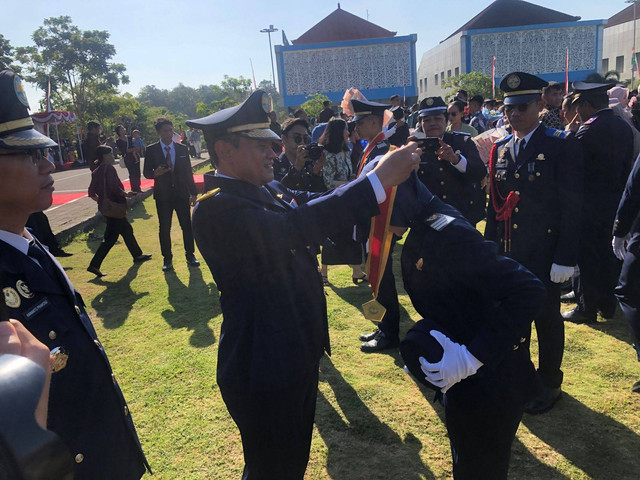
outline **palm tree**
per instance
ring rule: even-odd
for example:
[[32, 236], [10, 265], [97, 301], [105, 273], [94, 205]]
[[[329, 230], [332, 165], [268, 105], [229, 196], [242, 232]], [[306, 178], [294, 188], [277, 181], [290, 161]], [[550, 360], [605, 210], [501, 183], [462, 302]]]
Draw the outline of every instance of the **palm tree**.
[[592, 83], [613, 83], [611, 82], [620, 83], [620, 73], [615, 70], [610, 70], [603, 75], [596, 73], [591, 74], [586, 77], [585, 82]]

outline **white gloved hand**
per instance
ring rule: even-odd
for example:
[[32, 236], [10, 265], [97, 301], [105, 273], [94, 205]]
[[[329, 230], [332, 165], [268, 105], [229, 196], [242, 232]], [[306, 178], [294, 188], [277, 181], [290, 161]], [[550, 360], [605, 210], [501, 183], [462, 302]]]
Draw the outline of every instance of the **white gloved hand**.
[[551, 269], [550, 274], [550, 278], [552, 282], [557, 283], [562, 283], [566, 281], [572, 277], [575, 270], [575, 266], [566, 266], [560, 265], [553, 263]]
[[620, 260], [624, 260], [626, 253], [626, 243], [629, 237], [628, 235], [625, 237], [618, 237], [614, 236], [612, 240], [612, 244], [614, 255]]
[[443, 349], [443, 355], [441, 361], [436, 363], [428, 363], [424, 357], [419, 358], [422, 370], [425, 374], [426, 380], [436, 386], [440, 387], [442, 393], [446, 393], [452, 386], [464, 379], [476, 373], [483, 363], [470, 353], [465, 345], [461, 345], [450, 340], [446, 335], [436, 330], [431, 330], [430, 334], [439, 342]]

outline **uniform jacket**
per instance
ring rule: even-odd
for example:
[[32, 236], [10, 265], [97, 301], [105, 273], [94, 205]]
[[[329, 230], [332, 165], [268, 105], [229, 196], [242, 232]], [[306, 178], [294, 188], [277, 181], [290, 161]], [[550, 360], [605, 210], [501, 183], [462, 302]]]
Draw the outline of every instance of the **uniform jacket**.
[[324, 194], [292, 191], [275, 181], [262, 188], [243, 181], [205, 174], [206, 190], [220, 188], [219, 193], [199, 201], [193, 213], [193, 230], [198, 247], [209, 267], [219, 290], [223, 319], [220, 338], [217, 377], [219, 386], [241, 392], [262, 392], [283, 389], [310, 374], [325, 351], [329, 352], [329, 340], [325, 297], [316, 257], [308, 247], [321, 243], [326, 237], [379, 213], [375, 194], [367, 178], [363, 178]]
[[62, 437], [75, 461], [75, 480], [140, 479], [147, 465], [128, 407], [113, 373], [105, 352], [97, 336], [80, 295], [72, 286], [58, 262], [49, 255], [60, 272], [59, 279], [55, 281], [31, 259], [5, 242], [0, 241], [0, 286], [11, 301], [7, 303], [10, 316], [22, 322], [33, 335], [50, 349], [61, 347], [69, 353], [66, 368], [52, 374], [49, 401], [48, 428]]
[[477, 148], [470, 135], [458, 132], [444, 133], [443, 142], [451, 146], [453, 150], [466, 158], [467, 164], [465, 173], [458, 171], [449, 161], [440, 161], [433, 155], [429, 153], [423, 154], [418, 175], [420, 179], [430, 191], [440, 199], [453, 206], [473, 224], [485, 218], [485, 193], [480, 187], [480, 182], [487, 174], [486, 166], [481, 159]]
[[516, 161], [514, 151], [515, 135], [509, 135], [496, 143], [496, 159], [494, 176], [491, 180], [491, 191], [484, 237], [497, 243], [501, 252], [505, 252], [505, 230], [509, 228], [506, 221], [497, 221], [492, 199], [499, 194], [506, 198], [511, 190], [519, 194], [520, 199], [512, 214], [510, 252], [507, 245], [506, 254], [521, 263], [544, 281], [548, 281], [551, 264], [575, 266], [577, 258], [583, 186], [583, 160], [581, 147], [569, 133], [539, 126]]
[[582, 218], [584, 228], [589, 229], [595, 227], [609, 229], [614, 221], [618, 205], [633, 162], [633, 136], [631, 128], [628, 123], [615, 115], [611, 109], [605, 109], [598, 112], [581, 126], [576, 135], [583, 148], [584, 156], [584, 204]]
[[[175, 152], [175, 166], [172, 171], [160, 176], [154, 180], [154, 197], [157, 200], [168, 201], [175, 199], [187, 199], [192, 195], [196, 195], [197, 193], [192, 171], [188, 149], [185, 145], [174, 142]], [[159, 141], [150, 145], [146, 149], [146, 155], [144, 165], [144, 176], [149, 179], [154, 179], [154, 170], [160, 166], [167, 164], [165, 153]]]
[[613, 229], [613, 236], [624, 237], [628, 234], [634, 235], [640, 233], [640, 160], [636, 159], [633, 169], [629, 176], [621, 199], [619, 204]]

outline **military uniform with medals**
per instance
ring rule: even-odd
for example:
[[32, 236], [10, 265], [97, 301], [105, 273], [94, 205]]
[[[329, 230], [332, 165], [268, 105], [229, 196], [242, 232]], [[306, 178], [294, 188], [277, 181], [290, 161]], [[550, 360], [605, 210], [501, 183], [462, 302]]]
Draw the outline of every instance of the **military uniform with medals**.
[[[556, 269], [576, 266], [578, 250], [580, 211], [582, 196], [583, 163], [581, 148], [570, 133], [538, 126], [521, 140], [511, 134], [495, 143], [490, 156], [490, 194], [485, 237], [497, 243], [501, 252], [516, 260], [536, 275], [547, 287], [547, 297], [543, 310], [536, 318], [535, 322], [539, 343], [539, 376], [549, 395], [553, 397], [540, 409], [528, 407], [529, 413], [542, 413], [552, 406], [559, 396], [563, 377], [561, 366], [564, 347], [564, 326], [560, 311], [560, 286], [550, 280], [550, 272]], [[505, 105], [519, 106], [537, 100], [547, 82], [533, 75], [517, 72], [503, 77], [499, 87], [505, 91]]]

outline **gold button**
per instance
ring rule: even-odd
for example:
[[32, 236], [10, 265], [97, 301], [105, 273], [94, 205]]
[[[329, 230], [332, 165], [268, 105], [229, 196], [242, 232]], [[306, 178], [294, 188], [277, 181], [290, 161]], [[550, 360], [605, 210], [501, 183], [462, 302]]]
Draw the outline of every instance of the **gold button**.
[[444, 195], [443, 194], [442, 199], [446, 199], [447, 197], [448, 196]]
[[518, 213], [519, 212], [519, 208], [517, 207], [515, 207], [514, 210], [515, 213]]
[[129, 413], [129, 410], [127, 405], [125, 405], [124, 408], [124, 413], [126, 417]]
[[440, 166], [439, 171], [443, 171], [443, 168], [441, 167]]
[[548, 229], [547, 232], [548, 233], [552, 233], [552, 229]]
[[514, 177], [517, 179], [520, 177], [519, 173], [515, 173]]
[[526, 340], [526, 338], [525, 337], [521, 337], [520, 342], [520, 343], [524, 343]]
[[75, 459], [76, 463], [81, 463], [84, 459], [84, 458], [83, 454], [79, 453], [75, 456]]
[[540, 177], [539, 176], [541, 175], [540, 172], [536, 172], [536, 176]]
[[424, 170], [420, 170], [419, 174], [420, 172], [420, 174], [424, 174]]
[[51, 340], [55, 340], [57, 336], [56, 332], [52, 330], [53, 331], [50, 331], [48, 335]]
[[446, 183], [443, 181], [441, 181], [440, 184], [443, 185]]
[[76, 310], [77, 315], [81, 315], [82, 312], [81, 311], [80, 307], [76, 305], [75, 308], [75, 312]]
[[99, 348], [102, 348], [102, 346], [99, 340], [95, 339], [94, 342]]
[[520, 195], [520, 192], [519, 191], [515, 191], [516, 196], [517, 195]]
[[469, 202], [472, 206], [474, 202], [472, 201]]
[[517, 223], [516, 225], [515, 223], [513, 226], [513, 229], [517, 229], [518, 227]]
[[519, 349], [519, 345], [514, 345], [513, 348], [514, 351]]

